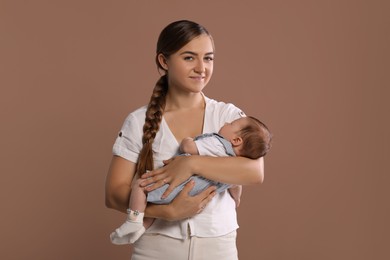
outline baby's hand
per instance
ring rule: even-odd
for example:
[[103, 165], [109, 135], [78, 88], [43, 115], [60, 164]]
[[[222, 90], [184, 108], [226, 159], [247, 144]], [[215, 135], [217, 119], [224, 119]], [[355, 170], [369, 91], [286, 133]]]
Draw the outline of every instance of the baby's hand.
[[192, 154], [190, 155], [195, 155], [199, 154], [198, 150], [193, 138], [189, 137], [187, 137], [183, 139], [180, 145], [180, 149], [179, 147], [181, 153]]

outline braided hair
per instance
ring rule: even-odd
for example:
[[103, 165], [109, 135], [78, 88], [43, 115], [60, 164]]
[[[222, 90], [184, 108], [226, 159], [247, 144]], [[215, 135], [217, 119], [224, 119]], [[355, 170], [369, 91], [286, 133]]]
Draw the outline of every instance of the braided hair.
[[143, 133], [142, 142], [143, 146], [140, 153], [137, 165], [137, 171], [140, 175], [144, 173], [148, 170], [152, 170], [154, 169], [152, 145], [160, 126], [166, 103], [166, 95], [168, 91], [168, 76], [167, 71], [160, 63], [158, 58], [161, 53], [165, 59], [167, 59], [193, 39], [203, 34], [208, 35], [212, 41], [211, 36], [204, 27], [194, 22], [186, 20], [181, 20], [172, 23], [165, 27], [160, 33], [157, 44], [156, 59], [155, 59], [158, 70], [162, 70], [164, 74], [157, 82], [154, 88], [147, 108], [145, 122], [143, 128]]

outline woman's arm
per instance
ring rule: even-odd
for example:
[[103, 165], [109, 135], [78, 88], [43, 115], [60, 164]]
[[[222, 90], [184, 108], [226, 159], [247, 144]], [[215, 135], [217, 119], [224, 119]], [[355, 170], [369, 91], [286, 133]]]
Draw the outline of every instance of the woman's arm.
[[[129, 198], [131, 191], [131, 183], [136, 170], [136, 164], [118, 156], [113, 156], [106, 180], [105, 198], [107, 207], [126, 213], [129, 203]], [[199, 212], [199, 210], [205, 207], [215, 194], [215, 187], [211, 187], [196, 196], [191, 196], [188, 194], [195, 184], [193, 182], [189, 182], [176, 198], [169, 205], [156, 205], [148, 204], [146, 209], [145, 216], [150, 217], [159, 218], [172, 221], [186, 218], [194, 215]]]
[[146, 186], [153, 183], [154, 184], [147, 187], [148, 191], [158, 188], [166, 183], [170, 184], [163, 197], [165, 197], [176, 187], [181, 183], [193, 175], [196, 174], [211, 180], [231, 184], [246, 185], [262, 183], [264, 178], [264, 159], [262, 158], [255, 160], [242, 157], [221, 157], [199, 156], [193, 155], [195, 156], [178, 156], [170, 160], [166, 161], [166, 166], [156, 170], [146, 173], [141, 177], [145, 179], [140, 186]]
[[239, 156], [235, 157], [220, 157], [198, 156], [190, 156], [191, 158], [189, 163], [192, 170], [196, 174], [205, 178], [224, 183], [242, 185], [259, 184], [263, 182], [264, 178], [264, 160], [262, 157], [255, 160]]
[[156, 218], [161, 218], [170, 221], [174, 221], [184, 219], [193, 216], [201, 211], [211, 200], [216, 194], [214, 186], [208, 188], [195, 196], [190, 196], [189, 193], [193, 188], [195, 183], [194, 181], [190, 181], [185, 185], [183, 189], [178, 195], [170, 204], [166, 205], [148, 204], [145, 214], [146, 216]]
[[105, 195], [105, 203], [107, 207], [126, 213], [127, 208], [128, 208], [130, 192], [131, 192], [131, 183], [135, 173], [136, 169], [136, 164], [118, 156], [113, 156], [108, 173], [106, 178]]

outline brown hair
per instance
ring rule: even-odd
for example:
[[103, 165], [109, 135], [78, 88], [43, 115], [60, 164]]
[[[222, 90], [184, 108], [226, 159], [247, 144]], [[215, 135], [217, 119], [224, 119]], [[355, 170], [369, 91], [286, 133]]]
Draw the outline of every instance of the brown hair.
[[265, 156], [271, 147], [272, 135], [269, 130], [267, 126], [259, 120], [251, 116], [248, 116], [248, 125], [239, 131], [239, 134], [243, 140], [243, 145], [240, 152], [240, 156], [241, 156], [253, 159], [257, 159], [261, 157]]
[[143, 146], [140, 153], [137, 166], [137, 170], [138, 174], [142, 174], [149, 170], [153, 170], [153, 156], [152, 145], [159, 128], [165, 108], [166, 96], [168, 89], [168, 77], [167, 72], [161, 65], [157, 57], [161, 54], [167, 59], [193, 39], [203, 34], [210, 35], [204, 27], [194, 22], [186, 20], [181, 20], [172, 23], [165, 27], [160, 33], [157, 44], [156, 57], [155, 61], [158, 69], [164, 71], [164, 75], [160, 77], [155, 86], [148, 105], [146, 113], [145, 123], [143, 127], [143, 133], [142, 142]]

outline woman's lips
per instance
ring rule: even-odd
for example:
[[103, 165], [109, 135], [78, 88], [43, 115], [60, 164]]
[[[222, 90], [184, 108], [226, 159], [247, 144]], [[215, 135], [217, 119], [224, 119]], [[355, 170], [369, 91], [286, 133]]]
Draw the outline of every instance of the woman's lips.
[[199, 81], [204, 79], [206, 77], [202, 76], [196, 76], [194, 77], [190, 77], [190, 78], [195, 80], [199, 80]]

